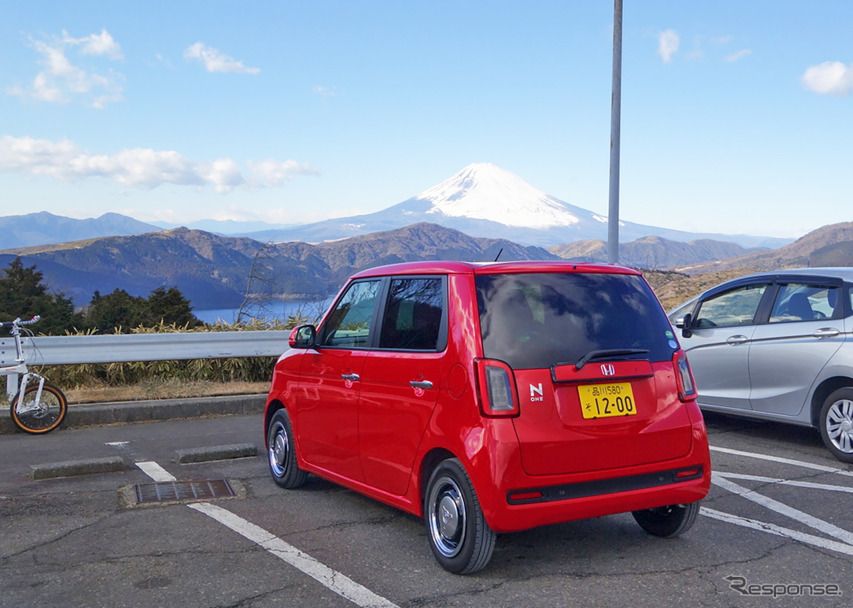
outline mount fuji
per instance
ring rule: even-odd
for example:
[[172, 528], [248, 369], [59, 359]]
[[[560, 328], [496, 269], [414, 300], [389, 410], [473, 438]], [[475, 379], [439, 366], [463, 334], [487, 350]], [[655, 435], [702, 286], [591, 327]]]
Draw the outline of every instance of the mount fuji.
[[[607, 239], [607, 218], [558, 199], [533, 186], [514, 174], [490, 163], [472, 163], [446, 180], [405, 201], [375, 213], [327, 220], [315, 223], [241, 234], [259, 240], [276, 242], [299, 241], [315, 243], [364, 235], [375, 232], [396, 229], [422, 222], [432, 223], [461, 231], [471, 236], [508, 239], [520, 244], [546, 247], [584, 240]], [[675, 241], [687, 242], [698, 239], [711, 239], [733, 242], [745, 247], [769, 246], [776, 247], [786, 244], [788, 240], [757, 236], [693, 233], [622, 221], [620, 225], [620, 241], [630, 241], [649, 236], [656, 236]]]

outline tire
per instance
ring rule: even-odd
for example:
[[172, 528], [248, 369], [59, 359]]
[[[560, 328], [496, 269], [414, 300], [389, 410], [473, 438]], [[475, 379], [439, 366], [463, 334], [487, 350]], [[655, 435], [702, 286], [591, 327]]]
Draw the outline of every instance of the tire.
[[441, 461], [430, 476], [424, 500], [424, 516], [429, 542], [435, 558], [444, 569], [454, 574], [469, 574], [479, 571], [487, 565], [493, 553], [496, 536], [486, 522], [471, 480], [457, 458]]
[[[11, 403], [10, 412], [14, 424], [22, 431], [32, 434], [43, 434], [51, 431], [59, 427], [65, 419], [67, 412], [67, 399], [60, 389], [46, 382], [42, 388], [39, 408], [29, 411], [17, 412], [17, 406], [20, 393], [16, 394]], [[31, 384], [25, 389], [23, 402], [24, 408], [34, 403], [39, 388], [38, 384]]]
[[293, 489], [305, 484], [308, 474], [299, 468], [297, 462], [296, 449], [290, 420], [286, 409], [280, 409], [273, 416], [267, 430], [268, 462], [271, 475], [276, 484], [285, 489]]
[[837, 390], [830, 394], [824, 402], [819, 415], [819, 424], [821, 436], [825, 445], [832, 454], [839, 460], [846, 463], [853, 463], [853, 387], [846, 387]]
[[690, 529], [695, 522], [700, 509], [699, 502], [673, 505], [632, 512], [633, 517], [643, 530], [652, 535], [664, 538], [674, 537], [683, 533]]

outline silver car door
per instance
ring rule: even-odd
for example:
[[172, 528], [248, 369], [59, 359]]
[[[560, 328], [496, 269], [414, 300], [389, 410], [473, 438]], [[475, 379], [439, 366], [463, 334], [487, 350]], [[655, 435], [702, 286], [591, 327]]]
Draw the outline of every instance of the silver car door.
[[711, 409], [727, 409], [750, 410], [750, 384], [748, 370], [748, 360], [749, 346], [755, 330], [754, 319], [768, 283], [763, 282], [742, 285], [726, 291], [708, 296], [699, 303], [691, 324], [692, 336], [680, 340], [687, 354], [696, 381], [699, 405]]
[[767, 322], [756, 327], [749, 353], [749, 367], [751, 387], [750, 401], [753, 410], [801, 419], [810, 423], [810, 411], [805, 406], [811, 388], [822, 369], [839, 348], [845, 339], [843, 320], [834, 315], [834, 307], [840, 287], [831, 287], [801, 283], [781, 284]]

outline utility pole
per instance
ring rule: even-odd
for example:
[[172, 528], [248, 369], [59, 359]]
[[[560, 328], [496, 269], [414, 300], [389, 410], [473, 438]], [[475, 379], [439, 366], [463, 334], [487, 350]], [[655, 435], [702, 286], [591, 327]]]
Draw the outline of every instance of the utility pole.
[[613, 64], [612, 71], [611, 126], [610, 159], [609, 204], [608, 225], [608, 263], [617, 264], [619, 260], [619, 198], [620, 176], [620, 134], [621, 112], [621, 74], [622, 52], [622, 0], [614, 0]]

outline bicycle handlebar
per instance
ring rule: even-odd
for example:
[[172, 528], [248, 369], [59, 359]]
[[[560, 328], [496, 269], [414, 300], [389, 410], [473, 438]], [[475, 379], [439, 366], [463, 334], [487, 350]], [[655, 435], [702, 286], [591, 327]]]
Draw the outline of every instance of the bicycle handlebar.
[[30, 325], [34, 324], [40, 320], [40, 315], [34, 315], [31, 319], [23, 321], [19, 318], [17, 318], [13, 321], [0, 323], [0, 327], [2, 327], [6, 329], [10, 329], [16, 326]]

